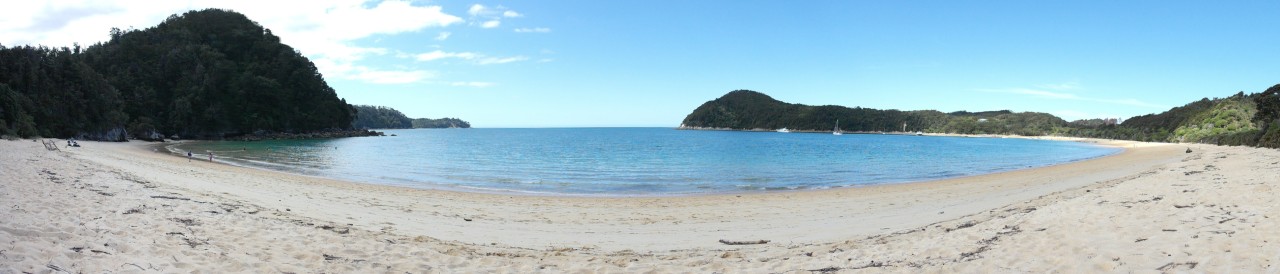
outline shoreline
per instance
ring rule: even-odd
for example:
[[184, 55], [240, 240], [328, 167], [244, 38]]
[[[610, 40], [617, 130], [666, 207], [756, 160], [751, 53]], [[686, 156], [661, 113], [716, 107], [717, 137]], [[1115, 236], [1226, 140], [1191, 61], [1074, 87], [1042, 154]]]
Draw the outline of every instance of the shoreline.
[[[90, 272], [151, 270], [165, 272], [201, 269], [255, 272], [507, 272], [804, 272], [821, 269], [903, 272], [984, 272], [1013, 270], [1031, 272], [1100, 272], [1145, 270], [1266, 272], [1280, 270], [1267, 261], [1275, 255], [1262, 242], [1280, 239], [1270, 232], [1280, 228], [1280, 201], [1273, 187], [1280, 178], [1280, 151], [1251, 148], [1099, 141], [1128, 148], [1118, 155], [1059, 165], [930, 182], [821, 190], [650, 198], [547, 197], [483, 194], [371, 185], [167, 157], [133, 144], [83, 142], [81, 148], [49, 153], [35, 142], [1, 141], [0, 170], [9, 175], [0, 186], [0, 210], [11, 221], [0, 225], [0, 256], [13, 272], [40, 272], [54, 267]], [[726, 245], [718, 241], [770, 241], [763, 245]]]
[[[571, 246], [613, 251], [626, 250], [656, 251], [722, 247], [715, 241], [692, 242], [690, 238], [676, 237], [657, 241], [644, 238], [661, 236], [670, 228], [659, 226], [591, 241], [580, 240], [591, 231], [605, 229], [620, 231], [638, 230], [630, 225], [658, 224], [657, 219], [629, 219], [625, 222], [579, 222], [565, 216], [520, 216], [533, 213], [527, 206], [566, 205], [578, 208], [598, 208], [589, 212], [602, 215], [631, 214], [673, 203], [682, 206], [680, 210], [671, 210], [664, 219], [672, 220], [671, 214], [694, 215], [690, 210], [712, 212], [730, 210], [723, 205], [750, 202], [753, 207], [785, 202], [798, 198], [849, 203], [835, 208], [869, 215], [861, 217], [865, 222], [883, 223], [875, 217], [894, 218], [889, 224], [868, 226], [848, 223], [845, 231], [817, 233], [789, 226], [724, 231], [718, 223], [702, 222], [698, 238], [726, 235], [734, 237], [776, 237], [781, 234], [804, 242], [828, 242], [851, 236], [866, 236], [886, 230], [896, 231], [954, 218], [1011, 203], [1095, 182], [1116, 179], [1152, 166], [1139, 164], [1124, 168], [1116, 163], [1125, 162], [1137, 149], [1128, 149], [1112, 156], [1051, 166], [938, 180], [816, 190], [650, 197], [614, 197], [500, 194], [415, 188], [356, 182], [323, 177], [205, 162], [198, 166], [220, 174], [203, 174], [207, 181], [238, 180], [225, 176], [232, 174], [251, 183], [232, 188], [212, 188], [198, 181], [191, 181], [177, 186], [244, 197], [257, 197], [261, 203], [273, 203], [248, 187], [260, 184], [253, 177], [300, 183], [275, 192], [286, 193], [310, 193], [349, 199], [394, 200], [399, 209], [422, 210], [427, 208], [412, 209], [415, 201], [432, 198], [437, 201], [468, 201], [472, 203], [458, 205], [457, 212], [503, 210], [501, 219], [519, 220], [523, 230], [542, 231], [547, 235], [528, 237], [493, 231], [440, 224], [467, 218], [455, 213], [453, 218], [436, 217], [417, 221], [408, 231], [438, 238], [473, 243], [482, 243], [491, 238], [518, 248], [545, 248], [553, 246]], [[744, 224], [773, 219], [801, 223], [815, 222], [810, 215], [787, 216], [806, 207], [804, 203], [777, 208], [750, 208], [772, 217], [747, 216], [741, 212], [719, 214], [727, 224]], [[162, 156], [139, 148], [146, 145], [125, 143], [109, 148], [110, 154], [131, 156], [136, 160], [159, 160], [159, 164], [185, 164], [181, 157]], [[298, 211], [298, 205], [314, 204], [314, 198], [277, 201], [281, 207], [292, 207], [294, 214], [323, 219], [328, 213], [318, 207]], [[907, 198], [915, 195], [932, 196], [949, 204], [941, 215], [931, 212], [936, 203], [912, 202], [896, 203], [885, 200]], [[353, 210], [345, 218], [363, 220], [363, 226], [370, 229], [399, 218], [358, 218], [368, 212]], [[1095, 176], [1072, 176], [1082, 167], [1089, 169], [1112, 169]], [[126, 158], [108, 157], [90, 160], [108, 165]], [[120, 165], [116, 166], [137, 173], [150, 172], [137, 166]], [[451, 230], [451, 236], [438, 236], [428, 233], [442, 229]], [[485, 203], [497, 200], [509, 204], [497, 209]], [[357, 209], [361, 205], [332, 198], [328, 202], [351, 205]], [[1057, 177], [1056, 182], [1035, 178], [1047, 176]], [[539, 224], [534, 221], [550, 219], [549, 224]], [[681, 225], [688, 221], [675, 221], [669, 225]], [[652, 236], [632, 238], [635, 233]], [[565, 226], [571, 223], [596, 226]], [[955, 193], [968, 193], [974, 197], [964, 197]], [[349, 190], [359, 190], [353, 194], [341, 194]], [[902, 218], [903, 213], [911, 214], [912, 218]], [[1147, 144], [1158, 148], [1162, 144]], [[353, 222], [359, 228], [362, 222]]]
[[[945, 180], [1049, 167], [1110, 157], [1123, 153], [1128, 149], [1119, 143], [1124, 143], [1131, 148], [1136, 146], [1133, 141], [1092, 139], [1071, 137], [1043, 136], [964, 135], [949, 134], [927, 134], [922, 136], [977, 138], [1009, 138], [1086, 143], [1101, 147], [1119, 148], [1118, 152], [1087, 158], [1036, 166], [1018, 167], [986, 173], [961, 175], [946, 177], [923, 178], [907, 181], [870, 183], [802, 188], [737, 190], [682, 193], [660, 193], [614, 194], [525, 191], [514, 189], [501, 189], [441, 184], [426, 182], [413, 185], [368, 181], [352, 178], [329, 177], [316, 174], [310, 174], [240, 163], [228, 160], [215, 159], [216, 163], [242, 168], [320, 179], [340, 181], [356, 184], [363, 184], [420, 190], [457, 192], [505, 196], [604, 198], [662, 198], [675, 197], [758, 194], [839, 190], [849, 188], [863, 188], [890, 185], [928, 183]], [[171, 147], [188, 142], [222, 142], [218, 140], [176, 140], [162, 143], [147, 143], [138, 147], [147, 147], [159, 153], [181, 158], [186, 157]], [[195, 160], [201, 160], [200, 153], [196, 153]], [[693, 130], [716, 130], [714, 129], [689, 129]], [[1099, 144], [1099, 140], [1110, 143]], [[853, 134], [873, 134], [871, 133], [849, 133]]]

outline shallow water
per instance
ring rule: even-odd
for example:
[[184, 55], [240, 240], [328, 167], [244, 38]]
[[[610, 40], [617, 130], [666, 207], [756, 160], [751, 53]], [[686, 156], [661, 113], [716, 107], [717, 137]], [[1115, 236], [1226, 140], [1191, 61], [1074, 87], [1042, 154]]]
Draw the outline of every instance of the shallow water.
[[291, 140], [244, 142], [194, 142], [168, 146], [174, 152], [193, 151], [199, 159], [207, 158], [206, 150], [213, 152], [218, 159], [233, 164], [355, 181], [421, 188], [465, 189], [487, 191], [581, 195], [669, 195], [823, 188], [918, 181], [999, 172], [1087, 159], [1113, 154], [1121, 149], [1071, 142], [1019, 139], [857, 134], [835, 136], [831, 134], [676, 130], [668, 128], [558, 128], [550, 129], [432, 129], [386, 130], [388, 136], [313, 140]]

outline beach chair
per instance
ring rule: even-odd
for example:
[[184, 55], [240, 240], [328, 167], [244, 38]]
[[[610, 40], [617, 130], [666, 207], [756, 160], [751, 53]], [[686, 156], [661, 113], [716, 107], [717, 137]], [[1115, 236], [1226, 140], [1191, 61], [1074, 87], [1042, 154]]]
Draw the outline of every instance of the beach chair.
[[61, 151], [59, 150], [57, 142], [52, 140], [42, 139], [41, 141], [47, 150], [54, 151]]

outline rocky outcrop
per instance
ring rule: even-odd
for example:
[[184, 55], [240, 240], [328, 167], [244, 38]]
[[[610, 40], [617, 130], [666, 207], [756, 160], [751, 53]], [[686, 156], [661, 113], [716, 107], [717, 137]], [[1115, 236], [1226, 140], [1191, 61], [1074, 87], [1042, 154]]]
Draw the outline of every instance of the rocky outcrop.
[[122, 142], [127, 141], [127, 131], [122, 127], [117, 127], [112, 129], [104, 131], [90, 133], [82, 132], [74, 136], [74, 138], [81, 140], [106, 141], [117, 142]]

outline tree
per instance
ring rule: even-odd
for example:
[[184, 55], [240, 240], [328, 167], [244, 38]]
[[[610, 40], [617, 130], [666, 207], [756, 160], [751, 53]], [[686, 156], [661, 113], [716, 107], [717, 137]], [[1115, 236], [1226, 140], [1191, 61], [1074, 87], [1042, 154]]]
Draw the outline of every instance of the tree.
[[0, 48], [0, 120], [0, 133], [21, 136], [72, 137], [106, 140], [124, 140], [125, 131], [145, 140], [179, 133], [185, 138], [223, 138], [259, 132], [305, 132], [350, 129], [356, 113], [323, 79], [314, 64], [259, 25], [241, 14], [225, 10], [208, 9], [171, 16], [159, 25], [142, 30], [111, 28], [109, 41], [82, 48], [77, 44], [72, 48], [24, 47]]

